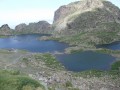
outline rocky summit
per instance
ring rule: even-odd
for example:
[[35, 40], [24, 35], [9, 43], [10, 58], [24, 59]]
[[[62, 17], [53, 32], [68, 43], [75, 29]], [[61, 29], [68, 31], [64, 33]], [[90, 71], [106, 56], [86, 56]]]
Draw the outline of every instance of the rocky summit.
[[112, 42], [119, 41], [120, 35], [120, 9], [110, 2], [109, 1], [101, 0], [81, 0], [79, 1], [70, 3], [70, 4], [62, 6], [58, 9], [55, 12], [53, 25], [54, 31], [54, 36], [58, 38], [60, 37], [64, 37], [65, 38], [60, 38], [60, 41], [66, 42], [71, 44], [73, 45], [86, 46], [91, 45], [93, 46], [99, 44], [107, 44]]
[[86, 31], [97, 30], [101, 31], [102, 30], [110, 31], [114, 31], [114, 27], [112, 28], [108, 28], [111, 24], [115, 25], [120, 24], [120, 9], [111, 3], [111, 2], [103, 0], [81, 0], [79, 1], [70, 3], [70, 4], [62, 6], [58, 9], [55, 12], [53, 26], [58, 33], [67, 34], [69, 35], [78, 33], [82, 31]]
[[11, 34], [11, 30], [9, 26], [7, 25], [9, 24], [5, 24], [1, 26], [0, 29], [0, 35], [10, 35]]
[[26, 34], [33, 33], [38, 33], [47, 34], [51, 32], [51, 25], [46, 21], [40, 21], [36, 23], [29, 23], [29, 25], [23, 24], [25, 23], [20, 24], [15, 27], [15, 32], [18, 33]]

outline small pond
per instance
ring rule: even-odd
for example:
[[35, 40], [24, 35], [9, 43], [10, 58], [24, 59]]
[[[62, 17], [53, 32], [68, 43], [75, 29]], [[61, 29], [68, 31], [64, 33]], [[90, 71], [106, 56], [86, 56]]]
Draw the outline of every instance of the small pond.
[[71, 54], [67, 55], [69, 54], [59, 55], [58, 54], [57, 59], [65, 66], [67, 70], [76, 71], [81, 71], [93, 69], [103, 70], [107, 70], [110, 69], [110, 66], [115, 59], [115, 58], [111, 56], [112, 55], [98, 53], [90, 51], [84, 51], [86, 52], [82, 52]]

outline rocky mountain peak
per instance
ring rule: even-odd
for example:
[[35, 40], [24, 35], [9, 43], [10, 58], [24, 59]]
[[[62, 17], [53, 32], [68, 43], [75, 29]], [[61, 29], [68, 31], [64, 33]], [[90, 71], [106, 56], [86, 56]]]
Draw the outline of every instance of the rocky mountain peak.
[[73, 2], [67, 5], [65, 5], [61, 6], [58, 10], [56, 10], [54, 18], [54, 23], [58, 21], [56, 20], [63, 18], [68, 15], [73, 14], [73, 13], [78, 11], [78, 13], [82, 13], [86, 11], [90, 11], [94, 9], [95, 8], [102, 8], [103, 7], [103, 3], [101, 2], [104, 0], [80, 0], [82, 1]]
[[81, 7], [85, 7], [86, 9], [89, 8], [95, 8], [98, 7], [96, 8], [101, 7], [103, 6], [102, 0], [82, 0], [81, 3]]
[[50, 24], [46, 21], [38, 21], [40, 22], [36, 22], [30, 23], [27, 25], [23, 23], [24, 24], [20, 24], [15, 27], [16, 34], [17, 33], [26, 33], [24, 34], [33, 33], [38, 33], [47, 34], [51, 32], [51, 24]]
[[103, 6], [103, 0], [79, 0], [81, 1], [73, 2], [67, 5], [76, 5], [76, 7], [80, 7], [79, 8], [84, 6], [85, 7], [99, 7]]
[[0, 29], [0, 35], [10, 35], [11, 34], [11, 30], [9, 26], [7, 25], [9, 24], [5, 24], [1, 26]]
[[18, 25], [15, 27], [15, 30], [19, 31], [24, 29], [27, 25], [24, 23], [22, 23]]
[[1, 26], [0, 29], [1, 30], [10, 30], [10, 26], [9, 28], [8, 24], [5, 24]]
[[[76, 32], [74, 33], [78, 33], [74, 30], [80, 30], [77, 32], [80, 32], [82, 30], [89, 30], [91, 28], [92, 31], [92, 28], [96, 28], [98, 26], [103, 23], [109, 23], [113, 22], [120, 23], [120, 9], [110, 2], [105, 0], [80, 0], [80, 1], [69, 3], [71, 4], [61, 6], [60, 8], [55, 11], [53, 26], [54, 26], [55, 30], [56, 31], [61, 33], [62, 32], [66, 33], [71, 31], [72, 29], [71, 33]], [[69, 29], [69, 31], [67, 31], [68, 29]]]

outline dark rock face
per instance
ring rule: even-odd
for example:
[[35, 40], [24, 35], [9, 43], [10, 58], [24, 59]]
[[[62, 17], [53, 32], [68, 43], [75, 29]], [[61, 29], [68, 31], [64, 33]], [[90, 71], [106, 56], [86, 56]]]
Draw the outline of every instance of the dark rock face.
[[9, 26], [7, 25], [9, 24], [5, 24], [1, 26], [0, 29], [0, 35], [11, 35], [11, 30]]
[[[112, 23], [116, 24], [114, 23], [120, 24], [120, 9], [111, 3], [107, 1], [101, 0], [82, 0], [80, 1], [71, 3], [67, 5], [62, 6], [56, 11], [55, 12], [53, 26], [56, 32], [58, 33], [71, 35], [71, 33], [74, 34], [76, 34], [82, 31], [89, 31], [97, 29], [98, 30], [103, 30], [103, 29], [107, 31], [111, 31], [112, 29], [113, 31], [113, 28], [109, 28], [110, 29], [108, 30], [108, 28], [106, 25], [110, 24], [108, 23]], [[104, 23], [104, 27], [103, 25]]]
[[5, 24], [1, 26], [0, 29], [3, 30], [10, 30], [10, 26], [9, 28], [8, 24]]
[[57, 10], [55, 12], [54, 19], [54, 23], [58, 21], [62, 18], [63, 18], [73, 12], [75, 12], [75, 7], [69, 6], [64, 6], [66, 5], [62, 6]]
[[20, 24], [15, 27], [16, 34], [17, 33], [21, 33], [25, 34], [30, 33], [37, 33], [46, 34], [51, 33], [51, 26], [48, 22], [44, 21], [40, 21], [36, 23], [29, 23], [29, 25], [24, 24]]
[[15, 30], [20, 31], [24, 30], [25, 29], [27, 25], [23, 23], [24, 24], [20, 24], [15, 27]]

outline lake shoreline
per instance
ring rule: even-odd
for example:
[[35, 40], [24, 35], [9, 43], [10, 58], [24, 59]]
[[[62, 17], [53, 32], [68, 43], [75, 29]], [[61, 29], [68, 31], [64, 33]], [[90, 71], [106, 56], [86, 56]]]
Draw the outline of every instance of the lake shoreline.
[[[118, 59], [117, 55], [118, 56], [119, 56], [118, 53], [119, 55], [120, 51], [115, 51], [107, 49], [100, 48], [96, 48], [95, 47], [93, 48], [92, 48], [88, 47], [90, 48], [86, 47], [87, 48], [83, 47], [72, 45], [73, 46], [68, 46], [65, 48], [64, 49], [62, 52], [60, 51], [49, 52], [52, 53], [54, 55], [59, 55], [66, 54], [70, 54], [71, 55], [75, 53], [80, 53], [81, 51], [81, 53], [86, 51], [90, 51], [103, 54], [109, 54], [114, 57]], [[47, 39], [45, 40], [49, 41], [52, 39], [48, 38], [52, 36], [44, 36], [46, 35], [45, 33], [42, 37], [41, 35], [42, 41], [46, 41], [42, 39], [47, 37]], [[18, 35], [19, 37], [22, 36], [26, 36], [26, 34], [22, 34], [24, 35]], [[64, 44], [65, 44], [67, 43], [61, 42], [59, 43]], [[32, 35], [34, 34], [29, 34], [29, 36]], [[35, 38], [35, 39], [39, 37], [38, 36], [36, 37]], [[58, 42], [60, 41], [58, 40], [57, 40]], [[38, 33], [37, 35], [39, 35]], [[45, 51], [44, 53], [46, 53]], [[24, 38], [23, 37], [23, 39], [24, 39]], [[41, 40], [41, 39], [40, 38], [40, 40]], [[33, 47], [33, 46], [32, 45], [32, 47]], [[17, 49], [17, 48], [16, 47], [16, 49]], [[28, 49], [28, 51], [29, 51], [29, 50]], [[39, 52], [38, 51], [38, 53], [39, 53]]]

